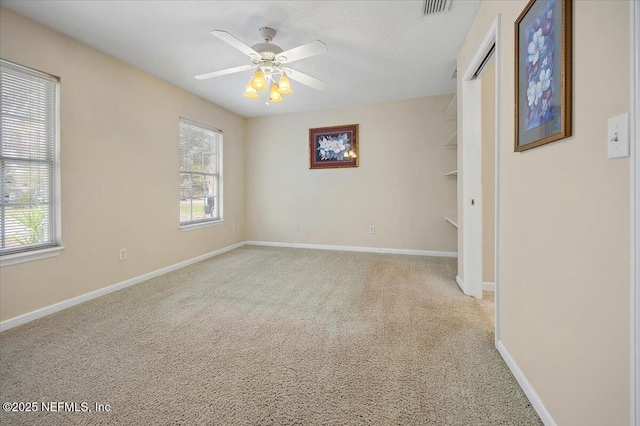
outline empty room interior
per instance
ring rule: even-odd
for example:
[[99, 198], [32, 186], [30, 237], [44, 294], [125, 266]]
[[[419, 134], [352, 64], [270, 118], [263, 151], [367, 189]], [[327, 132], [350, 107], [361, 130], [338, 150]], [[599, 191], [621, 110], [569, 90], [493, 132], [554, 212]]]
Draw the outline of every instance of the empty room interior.
[[161, 1], [0, 1], [0, 403], [1, 425], [175, 424], [260, 425], [476, 425], [640, 426], [640, 161], [638, 157], [640, 6], [635, 0]]

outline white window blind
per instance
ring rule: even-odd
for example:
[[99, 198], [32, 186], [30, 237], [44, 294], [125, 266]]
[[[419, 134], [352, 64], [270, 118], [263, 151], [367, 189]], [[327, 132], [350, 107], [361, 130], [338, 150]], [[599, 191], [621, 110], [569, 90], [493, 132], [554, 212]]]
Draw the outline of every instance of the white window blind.
[[222, 133], [218, 130], [180, 118], [180, 225], [182, 226], [220, 220], [222, 216], [222, 193], [221, 189], [222, 171]]
[[39, 249], [56, 245], [56, 186], [56, 179], [57, 99], [58, 78], [5, 61], [0, 59], [0, 255], [10, 254]]

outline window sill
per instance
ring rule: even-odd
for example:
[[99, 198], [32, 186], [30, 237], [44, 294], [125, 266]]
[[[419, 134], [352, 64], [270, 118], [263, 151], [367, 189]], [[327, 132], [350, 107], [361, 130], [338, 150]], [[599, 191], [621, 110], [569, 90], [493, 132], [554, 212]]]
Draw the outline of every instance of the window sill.
[[40, 260], [43, 259], [58, 256], [64, 248], [63, 246], [58, 246], [37, 250], [7, 255], [0, 257], [0, 267], [3, 267], [16, 264]]
[[219, 220], [204, 222], [186, 225], [182, 225], [178, 228], [183, 231], [188, 231], [203, 228], [220, 225], [224, 223], [225, 219], [219, 219]]

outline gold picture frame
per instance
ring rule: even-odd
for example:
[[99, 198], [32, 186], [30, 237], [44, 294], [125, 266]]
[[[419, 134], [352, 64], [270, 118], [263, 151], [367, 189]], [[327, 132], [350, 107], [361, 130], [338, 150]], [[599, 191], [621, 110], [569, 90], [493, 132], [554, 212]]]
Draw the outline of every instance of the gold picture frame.
[[515, 128], [514, 151], [520, 152], [571, 136], [572, 111], [571, 107], [572, 87], [572, 0], [530, 0], [515, 22]]

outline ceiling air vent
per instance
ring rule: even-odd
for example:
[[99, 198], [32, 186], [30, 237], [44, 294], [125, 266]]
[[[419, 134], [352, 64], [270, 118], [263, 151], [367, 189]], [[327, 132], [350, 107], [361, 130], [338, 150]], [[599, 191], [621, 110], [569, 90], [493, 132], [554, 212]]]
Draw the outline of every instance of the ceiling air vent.
[[452, 0], [425, 0], [424, 10], [423, 11], [423, 15], [428, 15], [437, 13], [446, 12], [449, 10]]

